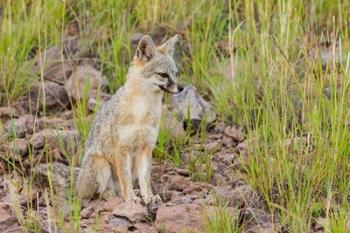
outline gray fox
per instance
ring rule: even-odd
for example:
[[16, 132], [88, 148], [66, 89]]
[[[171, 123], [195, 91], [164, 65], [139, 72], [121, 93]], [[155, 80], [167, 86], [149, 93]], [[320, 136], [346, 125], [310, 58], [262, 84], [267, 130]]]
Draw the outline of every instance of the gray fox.
[[178, 71], [173, 58], [174, 46], [178, 39], [178, 34], [171, 38], [161, 46], [156, 47], [150, 36], [146, 35], [139, 42], [132, 64], [129, 69], [126, 82], [109, 101], [102, 105], [94, 120], [86, 146], [83, 160], [77, 183], [78, 196], [83, 199], [90, 198], [97, 193], [105, 198], [116, 195], [120, 190], [125, 201], [140, 201], [133, 189], [133, 181], [138, 180], [143, 201], [147, 204], [154, 201], [160, 201], [159, 196], [153, 195], [151, 184], [151, 176], [152, 152], [157, 140], [162, 107], [163, 92], [167, 92], [175, 94], [181, 92], [182, 88], [177, 82], [176, 76]]

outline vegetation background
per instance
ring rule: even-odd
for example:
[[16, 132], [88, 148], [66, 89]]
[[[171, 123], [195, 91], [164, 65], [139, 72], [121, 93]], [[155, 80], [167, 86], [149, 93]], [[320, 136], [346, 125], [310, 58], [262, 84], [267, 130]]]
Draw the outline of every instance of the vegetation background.
[[[165, 1], [153, 0], [146, 1], [126, 0], [3, 0], [0, 4], [0, 102], [2, 106], [12, 106], [25, 95], [35, 81], [44, 82], [44, 69], [36, 75], [27, 68], [28, 61], [53, 46], [59, 46], [63, 49], [64, 39], [68, 33], [78, 33], [80, 40], [80, 52], [97, 59], [103, 73], [108, 78], [108, 93], [113, 93], [124, 83], [128, 68], [134, 52], [133, 40], [139, 33], [150, 34], [158, 44], [176, 33], [180, 35], [180, 43], [176, 57], [181, 70], [179, 77], [182, 83], [195, 85], [200, 93], [215, 106], [219, 122], [239, 125], [244, 129], [249, 146], [249, 152], [244, 158], [244, 180], [261, 194], [269, 211], [277, 216], [285, 232], [312, 232], [318, 218], [324, 218], [324, 232], [349, 232], [350, 202], [350, 125], [350, 0], [268, 0], [264, 1], [242, 0], [169, 0]], [[163, 128], [155, 154], [157, 160], [181, 167], [181, 151], [191, 148], [184, 138], [176, 141], [171, 152], [165, 144], [170, 138]], [[72, 105], [74, 121], [83, 141], [87, 138], [91, 122], [85, 100]], [[231, 218], [217, 217], [210, 224], [212, 232], [241, 232], [241, 228]], [[30, 215], [22, 216], [22, 224], [34, 230]], [[291, 149], [285, 142], [294, 138], [302, 139]], [[79, 223], [79, 211], [73, 211], [70, 221]], [[12, 170], [20, 170], [20, 166], [12, 164]], [[42, 115], [49, 114], [44, 110]]]

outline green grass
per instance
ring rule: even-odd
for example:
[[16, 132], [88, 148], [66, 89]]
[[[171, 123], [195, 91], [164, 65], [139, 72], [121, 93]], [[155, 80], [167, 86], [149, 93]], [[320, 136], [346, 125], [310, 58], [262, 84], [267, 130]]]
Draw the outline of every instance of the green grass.
[[239, 233], [243, 232], [243, 228], [239, 226], [238, 221], [238, 216], [234, 216], [234, 213], [238, 214], [237, 210], [233, 210], [228, 208], [227, 206], [223, 205], [224, 206], [216, 207], [211, 214], [208, 213], [207, 222], [207, 228], [209, 233]]
[[[350, 130], [344, 126], [350, 118], [350, 53], [349, 0], [311, 0], [306, 2], [299, 0], [278, 0], [260, 1], [246, 0], [220, 1], [208, 0], [133, 1], [105, 0], [101, 1], [9, 0], [0, 3], [4, 8], [0, 28], [0, 104], [9, 106], [24, 94], [35, 80], [43, 81], [43, 75], [34, 75], [25, 67], [25, 62], [53, 45], [62, 45], [65, 26], [74, 21], [78, 23], [80, 30], [80, 37], [85, 39], [89, 52], [99, 59], [104, 73], [109, 81], [109, 89], [112, 93], [124, 82], [129, 63], [133, 55], [130, 39], [133, 34], [138, 31], [155, 35], [163, 32], [159, 31], [160, 26], [166, 26], [168, 36], [178, 32], [181, 37], [181, 52], [183, 56], [180, 79], [184, 83], [192, 83], [204, 94], [208, 95], [215, 106], [220, 120], [237, 123], [246, 127], [251, 144], [245, 166], [246, 170], [245, 177], [249, 184], [262, 193], [271, 212], [278, 214], [282, 223], [289, 232], [310, 232], [311, 226], [319, 216], [327, 219], [327, 232], [345, 232], [346, 213], [350, 211], [349, 205], [350, 175], [349, 171], [350, 153]], [[156, 152], [157, 158], [169, 160], [181, 166], [181, 150], [191, 149], [186, 138], [173, 141], [169, 146], [169, 134], [163, 129]], [[326, 40], [341, 45], [341, 62], [332, 62], [323, 72], [320, 60], [312, 57], [309, 52], [319, 43]], [[91, 124], [87, 120], [86, 98], [73, 108], [76, 125], [85, 140]], [[218, 214], [211, 226], [211, 232], [237, 232], [229, 223], [227, 216]], [[313, 145], [301, 144], [291, 149], [284, 144], [287, 139], [307, 134], [311, 135]], [[234, 81], [227, 80], [221, 67], [224, 59], [234, 70]], [[220, 41], [230, 42], [230, 59], [224, 57], [217, 48]], [[34, 217], [28, 215], [22, 224], [40, 233]], [[71, 220], [75, 226], [79, 221], [79, 211], [73, 211]], [[194, 167], [203, 162], [210, 169], [210, 160], [194, 161]], [[326, 86], [331, 90], [328, 97], [323, 93]], [[230, 231], [221, 231], [227, 223]], [[199, 180], [207, 180], [211, 177], [200, 177]]]

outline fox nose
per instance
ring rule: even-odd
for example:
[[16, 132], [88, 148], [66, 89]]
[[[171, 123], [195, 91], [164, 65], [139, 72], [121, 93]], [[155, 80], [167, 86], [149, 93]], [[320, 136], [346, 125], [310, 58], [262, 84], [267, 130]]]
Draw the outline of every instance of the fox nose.
[[178, 85], [178, 87], [179, 93], [183, 91], [184, 87], [180, 85]]

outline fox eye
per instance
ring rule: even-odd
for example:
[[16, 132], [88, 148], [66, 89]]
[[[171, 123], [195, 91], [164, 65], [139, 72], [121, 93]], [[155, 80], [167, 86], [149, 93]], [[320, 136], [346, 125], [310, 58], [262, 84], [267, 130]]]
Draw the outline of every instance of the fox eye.
[[166, 73], [156, 73], [163, 78], [169, 78], [169, 75]]

